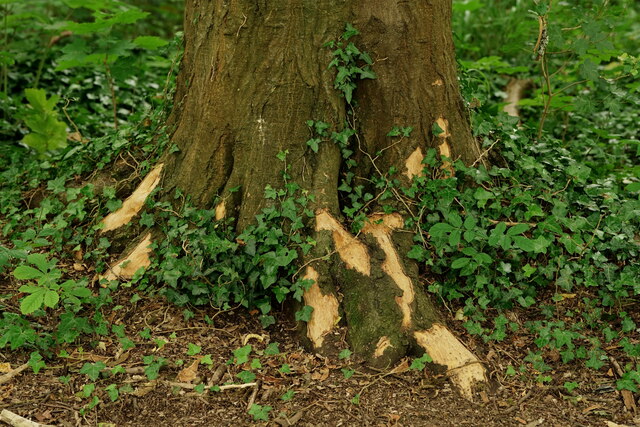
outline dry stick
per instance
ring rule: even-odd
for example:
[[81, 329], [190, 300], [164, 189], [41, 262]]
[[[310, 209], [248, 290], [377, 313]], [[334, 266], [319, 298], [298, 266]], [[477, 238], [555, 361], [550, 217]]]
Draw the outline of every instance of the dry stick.
[[30, 420], [5, 409], [4, 408], [0, 414], [0, 420], [12, 426], [17, 427], [44, 427], [50, 425], [41, 424]]
[[74, 129], [77, 134], [80, 135], [80, 139], [82, 140], [82, 136], [75, 122], [72, 120], [67, 111], [67, 107], [69, 106], [71, 100], [68, 98], [66, 98], [66, 103], [64, 107], [62, 109], [65, 116]]
[[8, 382], [14, 377], [23, 371], [28, 368], [29, 365], [30, 364], [26, 363], [1, 376], [0, 377], [0, 385]]
[[516, 404], [505, 410], [504, 413], [507, 414], [516, 411], [524, 401], [530, 397], [532, 393], [532, 390], [529, 390], [525, 395], [518, 400]]
[[541, 117], [538, 130], [537, 139], [539, 140], [542, 135], [544, 123], [548, 114], [550, 107], [551, 102], [554, 94], [551, 89], [551, 85], [549, 76], [548, 71], [548, 66], [545, 54], [541, 58], [541, 67], [543, 75], [545, 79], [545, 83], [547, 87], [547, 97]]
[[226, 364], [221, 364], [216, 370], [207, 383], [208, 387], [211, 387], [218, 383], [221, 379], [223, 375], [226, 370]]
[[[257, 386], [257, 382], [250, 382], [252, 383], [238, 384], [231, 384], [227, 385], [219, 386], [220, 391], [232, 389], [240, 389]], [[164, 381], [165, 384], [175, 387], [178, 387], [188, 389], [195, 389], [196, 385], [190, 383], [176, 382], [168, 381]], [[209, 390], [205, 388], [204, 392], [206, 393]]]
[[257, 381], [253, 391], [248, 401], [247, 408], [246, 407], [247, 411], [251, 408], [254, 402], [257, 395], [257, 393], [260, 387], [260, 381]]
[[486, 149], [474, 162], [471, 166], [471, 168], [475, 167], [478, 162], [486, 155], [490, 152], [490, 151], [500, 140], [498, 139], [492, 143], [491, 146]]
[[[633, 394], [630, 390], [621, 390], [621, 394], [623, 398], [623, 402], [626, 408], [631, 411], [636, 412], [637, 408]], [[622, 378], [624, 374], [623, 370], [615, 358], [609, 355], [609, 359], [615, 370], [618, 375]]]

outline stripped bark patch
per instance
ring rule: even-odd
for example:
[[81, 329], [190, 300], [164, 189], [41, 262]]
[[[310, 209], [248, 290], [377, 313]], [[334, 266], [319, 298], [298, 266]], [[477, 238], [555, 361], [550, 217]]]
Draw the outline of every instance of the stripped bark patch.
[[[438, 148], [440, 155], [451, 159], [451, 151], [450, 146], [447, 140], [451, 135], [449, 132], [449, 125], [448, 120], [440, 116], [436, 121], [436, 123], [441, 130], [442, 130], [437, 136], [441, 141]], [[454, 175], [454, 171], [452, 165], [450, 161], [444, 161], [442, 165], [441, 169], [449, 171], [452, 177]]]
[[426, 352], [432, 359], [434, 363], [448, 367], [447, 372], [453, 383], [460, 391], [464, 397], [471, 399], [473, 395], [473, 388], [475, 384], [487, 382], [485, 369], [479, 360], [443, 325], [436, 323], [428, 330], [414, 332], [414, 336], [417, 342]]
[[405, 163], [406, 170], [405, 174], [410, 181], [415, 176], [422, 176], [423, 164], [424, 156], [420, 147], [417, 147], [411, 154], [407, 159]]
[[160, 175], [163, 168], [163, 164], [159, 163], [143, 180], [133, 193], [125, 200], [120, 208], [106, 216], [103, 221], [102, 233], [116, 229], [128, 223], [141, 209], [147, 197], [156, 187], [160, 180]]
[[100, 279], [114, 280], [123, 279], [131, 279], [138, 269], [149, 266], [151, 262], [150, 261], [149, 255], [152, 251], [150, 247], [152, 243], [151, 238], [151, 233], [148, 233], [139, 244], [133, 249], [129, 255], [124, 258], [117, 261], [113, 267], [111, 267], [107, 273], [100, 276]]
[[226, 215], [226, 204], [224, 200], [223, 199], [215, 208], [215, 219], [219, 221], [220, 220], [224, 219]]
[[307, 267], [304, 277], [305, 280], [313, 280], [314, 284], [303, 294], [305, 304], [314, 308], [307, 326], [307, 336], [310, 340], [315, 348], [321, 347], [324, 341], [324, 337], [333, 329], [340, 319], [338, 310], [339, 304], [336, 297], [331, 294], [323, 294], [318, 284], [319, 273], [311, 267]]
[[331, 231], [336, 250], [347, 267], [353, 269], [366, 276], [370, 276], [370, 258], [366, 246], [349, 233], [326, 209], [319, 209], [316, 213], [316, 231], [320, 231], [324, 230]]
[[385, 254], [385, 259], [382, 265], [382, 269], [394, 282], [403, 293], [402, 296], [397, 296], [395, 299], [403, 315], [402, 326], [405, 329], [410, 327], [412, 323], [412, 311], [411, 306], [414, 300], [415, 296], [413, 285], [410, 278], [405, 273], [399, 256], [392, 239], [391, 234], [393, 230], [402, 227], [403, 223], [402, 217], [398, 214], [392, 214], [388, 215], [373, 215], [369, 218], [369, 222], [363, 228], [363, 233], [370, 234], [377, 240], [378, 244]]
[[432, 86], [443, 86], [444, 83], [443, 80], [438, 78], [438, 79], [435, 80], [432, 84]]
[[393, 347], [391, 343], [389, 338], [386, 336], [382, 336], [379, 340], [376, 346], [376, 349], [374, 353], [374, 357], [378, 358], [378, 357], [382, 356], [387, 348], [392, 347]]

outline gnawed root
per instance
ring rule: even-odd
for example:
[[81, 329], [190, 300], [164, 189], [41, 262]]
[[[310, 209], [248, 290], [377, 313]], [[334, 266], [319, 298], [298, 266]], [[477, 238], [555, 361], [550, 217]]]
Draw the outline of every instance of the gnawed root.
[[414, 337], [418, 343], [432, 359], [435, 364], [447, 366], [447, 373], [450, 377], [453, 383], [464, 397], [472, 399], [475, 385], [487, 382], [485, 369], [481, 362], [443, 325], [435, 322], [430, 329], [414, 332]]
[[135, 273], [141, 268], [150, 266], [150, 256], [151, 250], [150, 245], [152, 244], [151, 233], [148, 233], [137, 246], [126, 256], [119, 260], [104, 274], [100, 276], [100, 279], [113, 280], [123, 279], [127, 280], [132, 278]]

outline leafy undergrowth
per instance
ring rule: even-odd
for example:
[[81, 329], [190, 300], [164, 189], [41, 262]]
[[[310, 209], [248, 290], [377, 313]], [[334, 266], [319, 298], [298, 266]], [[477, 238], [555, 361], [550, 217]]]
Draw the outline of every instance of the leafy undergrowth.
[[[291, 342], [294, 328], [274, 307], [300, 297], [308, 283], [295, 279], [300, 256], [316, 243], [304, 234], [311, 197], [295, 182], [264, 191], [272, 203], [241, 236], [215, 218], [215, 211], [193, 208], [179, 192], [174, 201], [150, 201], [132, 227], [161, 230], [167, 238], [158, 243], [152, 267], [124, 283], [99, 284], [96, 276], [106, 270], [113, 242], [98, 234], [100, 219], [118, 208], [169, 145], [165, 120], [179, 54], [179, 36], [171, 43], [146, 36], [151, 27], [140, 9], [110, 2], [90, 2], [98, 9], [81, 9], [79, 1], [39, 2], [33, 13], [17, 2], [2, 5], [7, 21], [7, 46], [0, 57], [3, 79], [0, 166], [0, 349], [12, 367], [28, 363], [28, 382], [0, 384], [0, 404], [46, 423], [85, 417], [85, 422], [188, 422], [197, 413], [240, 422], [294, 419], [320, 420], [328, 413], [341, 413], [340, 420], [412, 423], [427, 415], [441, 425], [478, 424], [478, 407], [461, 405], [443, 386], [444, 377], [423, 358], [405, 361], [388, 371], [374, 372], [357, 364], [345, 343], [340, 360], [326, 360], [304, 352]], [[637, 139], [638, 51], [628, 40], [638, 39], [637, 6], [625, 1], [611, 8], [600, 2], [592, 7], [540, 2], [533, 12], [519, 2], [493, 18], [492, 25], [514, 29], [492, 38], [477, 15], [477, 0], [454, 3], [462, 91], [469, 105], [474, 131], [491, 166], [466, 166], [428, 152], [422, 174], [410, 188], [401, 188], [394, 169], [359, 186], [360, 178], [345, 173], [341, 184], [345, 215], [358, 230], [370, 201], [401, 198], [413, 213], [406, 226], [415, 231], [415, 245], [407, 255], [421, 264], [425, 286], [440, 302], [467, 345], [491, 367], [494, 392], [481, 409], [486, 423], [511, 425], [547, 417], [569, 425], [607, 420], [630, 421], [630, 401], [639, 386], [640, 202], [640, 145]], [[349, 40], [358, 33], [349, 25], [341, 40], [332, 45], [337, 67], [349, 65], [348, 89], [335, 82], [346, 97], [357, 99], [356, 80], [375, 77], [375, 64]], [[351, 126], [332, 134], [327, 123], [310, 121], [312, 151], [324, 140], [338, 143], [347, 161], [354, 150]], [[517, 118], [502, 113], [504, 91], [510, 79], [530, 80]], [[390, 144], [411, 136], [410, 122], [389, 131]], [[462, 416], [452, 421], [433, 407], [449, 408]], [[308, 321], [311, 312], [303, 307], [294, 317]], [[278, 156], [287, 181], [287, 152]], [[39, 405], [55, 389], [52, 407]], [[501, 8], [489, 2], [492, 14]], [[57, 12], [65, 6], [70, 18]]]

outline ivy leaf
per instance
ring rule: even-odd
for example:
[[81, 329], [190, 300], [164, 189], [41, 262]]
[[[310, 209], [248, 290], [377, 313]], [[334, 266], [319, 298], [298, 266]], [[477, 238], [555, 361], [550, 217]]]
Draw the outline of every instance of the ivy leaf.
[[85, 363], [81, 369], [79, 373], [86, 374], [92, 381], [96, 381], [99, 377], [102, 370], [106, 368], [106, 366], [103, 362], [99, 361], [94, 363]]
[[249, 354], [250, 354], [252, 350], [252, 345], [248, 344], [243, 347], [237, 349], [233, 351], [233, 353], [235, 360], [235, 364], [238, 365], [245, 363], [249, 360]]
[[451, 265], [451, 268], [456, 269], [460, 269], [468, 265], [471, 260], [471, 258], [463, 257], [464, 258], [459, 258], [453, 261]]
[[296, 321], [300, 321], [309, 322], [311, 318], [311, 315], [313, 311], [313, 307], [311, 306], [306, 305], [300, 310], [295, 313], [295, 317]]

